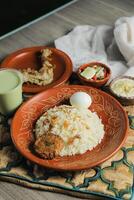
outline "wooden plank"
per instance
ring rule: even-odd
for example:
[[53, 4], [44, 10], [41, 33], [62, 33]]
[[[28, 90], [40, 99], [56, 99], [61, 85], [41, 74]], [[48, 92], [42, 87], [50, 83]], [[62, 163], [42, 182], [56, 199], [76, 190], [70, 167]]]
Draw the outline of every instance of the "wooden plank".
[[109, 5], [111, 8], [115, 8], [119, 10], [121, 10], [127, 12], [129, 16], [130, 16], [134, 15], [134, 1], [132, 0], [101, 0], [102, 4], [105, 3], [105, 5]]
[[132, 12], [126, 12], [129, 10], [124, 8], [126, 8], [128, 7], [127, 2], [126, 2], [123, 4], [121, 4], [122, 1], [117, 0], [118, 4], [120, 2], [119, 6], [120, 5], [126, 5], [126, 7], [125, 6], [123, 7], [124, 9], [121, 9], [112, 3], [113, 1], [111, 0], [111, 2], [107, 3], [107, 0], [105, 0], [105, 2], [102, 0], [83, 0], [75, 3], [68, 7], [64, 10], [59, 11], [56, 15], [57, 15], [62, 18], [66, 18], [71, 20], [77, 24], [86, 24], [95, 25], [106, 24], [110, 25], [114, 23], [116, 19], [122, 16], [131, 16], [132, 14]]
[[17, 50], [18, 49], [30, 46], [45, 45], [47, 45], [51, 43], [58, 37], [65, 34], [67, 31], [73, 28], [75, 24], [64, 20], [65, 19], [61, 20], [61, 18], [55, 15], [52, 15], [47, 18], [42, 20], [37, 23], [33, 24], [30, 26], [8, 37], [0, 41], [0, 59], [2, 59], [10, 53]]
[[[0, 200], [2, 199], [3, 200], [24, 200], [24, 199], [28, 200], [32, 200], [36, 199], [37, 200], [41, 199], [41, 195], [40, 195], [39, 191], [33, 190], [31, 190], [18, 186], [15, 185], [10, 183], [2, 183], [1, 181], [0, 186]], [[46, 200], [48, 200], [48, 198], [44, 195], [43, 199]]]
[[[70, 196], [61, 194], [55, 193], [44, 191], [29, 189], [25, 188], [21, 186], [18, 186], [14, 184], [4, 182], [0, 182], [0, 200], [54, 200], [64, 200], [62, 199], [71, 200], [82, 200], [81, 198], [71, 197]], [[93, 200], [92, 197], [91, 200]], [[88, 200], [90, 200], [89, 198]]]

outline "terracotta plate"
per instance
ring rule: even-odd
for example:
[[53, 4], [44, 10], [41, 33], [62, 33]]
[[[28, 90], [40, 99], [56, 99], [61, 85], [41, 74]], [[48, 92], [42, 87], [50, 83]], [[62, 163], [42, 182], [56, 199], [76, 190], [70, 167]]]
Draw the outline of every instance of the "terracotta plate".
[[[35, 96], [22, 105], [16, 113], [14, 118], [12, 122], [11, 132], [13, 142], [22, 155], [33, 162], [48, 168], [59, 170], [80, 170], [89, 168], [99, 164], [109, 158], [118, 151], [126, 139], [128, 126], [128, 120], [125, 112], [122, 107], [114, 98], [107, 94], [97, 89], [91, 87], [74, 85], [70, 86], [64, 86], [47, 90]], [[56, 105], [61, 104], [65, 100], [69, 98], [73, 93], [79, 91], [83, 91], [88, 93], [92, 98], [93, 102], [90, 108], [91, 110], [96, 112], [102, 120], [105, 128], [105, 134], [103, 139], [101, 143], [96, 147], [92, 150], [80, 155], [62, 157], [58, 157], [52, 160], [48, 160], [42, 159], [33, 154], [30, 149], [30, 145], [33, 139], [33, 134], [32, 130], [37, 119], [41, 116], [43, 112]]]
[[40, 86], [33, 84], [23, 84], [23, 90], [24, 92], [33, 93], [37, 93], [47, 89], [50, 88], [62, 85], [64, 83], [68, 80], [72, 72], [72, 63], [68, 55], [61, 51], [55, 48], [46, 47], [42, 46], [38, 46], [38, 47], [25, 48], [17, 51], [11, 54], [7, 57], [5, 59], [1, 64], [1, 67], [10, 68], [12, 68], [19, 69], [31, 67], [30, 68], [38, 69], [41, 67], [41, 63], [39, 57], [39, 53], [41, 49], [47, 48], [51, 49], [53, 53], [51, 62], [56, 66], [54, 70], [54, 79], [52, 83], [46, 86]]

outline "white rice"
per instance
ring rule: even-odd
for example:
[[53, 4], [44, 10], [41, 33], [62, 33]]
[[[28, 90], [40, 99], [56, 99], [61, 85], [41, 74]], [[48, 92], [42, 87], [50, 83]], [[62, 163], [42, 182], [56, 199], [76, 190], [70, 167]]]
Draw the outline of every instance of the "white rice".
[[[96, 113], [94, 113], [87, 109], [79, 109], [75, 107], [66, 105], [62, 105], [50, 109], [46, 112], [37, 120], [35, 128], [35, 132], [36, 138], [49, 131], [53, 134], [58, 135], [63, 139], [64, 143], [64, 147], [60, 153], [60, 156], [65, 156], [69, 155], [82, 154], [89, 150], [93, 149], [95, 146], [99, 144], [104, 136], [104, 126], [101, 121], [101, 120]], [[78, 138], [76, 137], [71, 144], [68, 144], [69, 138], [71, 138], [75, 136], [79, 136]]]

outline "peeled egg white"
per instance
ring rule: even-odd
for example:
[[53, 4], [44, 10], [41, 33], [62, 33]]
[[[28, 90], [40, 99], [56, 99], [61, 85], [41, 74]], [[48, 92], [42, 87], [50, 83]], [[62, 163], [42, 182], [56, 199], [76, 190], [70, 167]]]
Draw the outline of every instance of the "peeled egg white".
[[84, 92], [77, 92], [73, 94], [70, 98], [70, 104], [73, 106], [81, 108], [87, 108], [91, 105], [92, 101], [91, 96]]

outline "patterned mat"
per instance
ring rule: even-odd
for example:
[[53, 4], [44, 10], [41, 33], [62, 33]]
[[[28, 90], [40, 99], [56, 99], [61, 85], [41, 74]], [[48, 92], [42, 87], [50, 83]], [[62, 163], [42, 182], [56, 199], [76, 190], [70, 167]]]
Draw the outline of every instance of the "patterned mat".
[[88, 170], [76, 172], [59, 172], [42, 168], [30, 162], [23, 157], [17, 152], [12, 143], [10, 136], [10, 126], [11, 120], [0, 115], [0, 179], [6, 181], [14, 182], [14, 183], [33, 188], [68, 194], [83, 198], [91, 198], [91, 194], [93, 198], [98, 199], [106, 197], [111, 197], [111, 199], [131, 199], [132, 197], [133, 184], [134, 170], [134, 106], [129, 106], [124, 108], [128, 114], [130, 125], [129, 132], [127, 140], [124, 145], [112, 158], [98, 166], [91, 168]]

